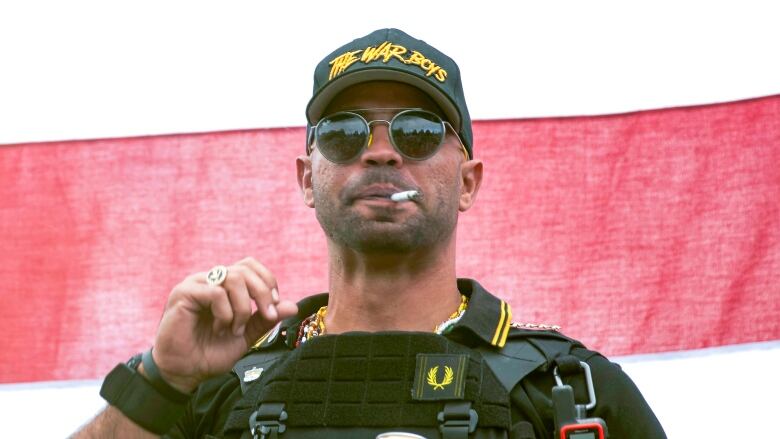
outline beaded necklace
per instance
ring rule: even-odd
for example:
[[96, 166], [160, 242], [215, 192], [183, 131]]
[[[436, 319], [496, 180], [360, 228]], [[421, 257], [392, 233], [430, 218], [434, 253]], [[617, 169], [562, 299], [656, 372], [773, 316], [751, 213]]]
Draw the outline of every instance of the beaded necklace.
[[[312, 338], [325, 334], [326, 330], [325, 325], [325, 318], [327, 311], [327, 305], [323, 306], [315, 313], [303, 320], [298, 331], [295, 347], [299, 346]], [[448, 333], [453, 327], [462, 317], [468, 307], [469, 298], [461, 293], [461, 301], [457, 310], [450, 315], [448, 319], [436, 326], [432, 332], [441, 335]]]

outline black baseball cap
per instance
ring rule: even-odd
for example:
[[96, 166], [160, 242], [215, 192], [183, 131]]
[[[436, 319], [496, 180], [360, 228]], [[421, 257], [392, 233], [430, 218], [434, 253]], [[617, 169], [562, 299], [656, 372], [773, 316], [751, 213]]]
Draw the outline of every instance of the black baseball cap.
[[423, 41], [414, 38], [399, 29], [380, 29], [340, 47], [323, 59], [317, 66], [314, 73], [313, 95], [307, 106], [306, 113], [308, 125], [307, 134], [323, 115], [325, 109], [333, 98], [349, 86], [368, 81], [395, 81], [405, 83], [416, 87], [431, 97], [443, 111], [445, 117], [458, 133], [465, 146], [470, 158], [473, 158], [471, 121], [465, 99], [459, 69], [454, 60]]

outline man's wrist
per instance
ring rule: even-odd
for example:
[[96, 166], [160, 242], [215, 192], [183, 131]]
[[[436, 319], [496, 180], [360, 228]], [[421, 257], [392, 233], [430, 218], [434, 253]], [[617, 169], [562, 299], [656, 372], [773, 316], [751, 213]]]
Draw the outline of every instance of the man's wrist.
[[148, 377], [148, 367], [144, 376], [136, 368], [142, 365], [143, 359], [142, 354], [138, 354], [126, 363], [120, 363], [106, 376], [99, 394], [110, 404], [139, 426], [153, 433], [162, 434], [166, 433], [183, 414], [190, 395], [181, 392], [172, 388], [162, 391], [159, 383], [153, 384]]
[[[199, 385], [196, 383], [191, 385], [189, 380], [175, 380], [167, 376], [167, 374], [161, 373], [163, 380], [176, 390], [185, 394], [192, 394], [194, 390]], [[144, 367], [142, 361], [137, 368], [137, 372], [149, 381], [149, 376]]]
[[142, 354], [142, 360], [138, 370], [147, 380], [153, 386], [163, 395], [167, 398], [174, 401], [186, 401], [191, 397], [191, 392], [197, 385], [192, 386], [185, 384], [176, 382], [172, 382], [164, 377], [153, 358], [153, 349], [150, 349]]

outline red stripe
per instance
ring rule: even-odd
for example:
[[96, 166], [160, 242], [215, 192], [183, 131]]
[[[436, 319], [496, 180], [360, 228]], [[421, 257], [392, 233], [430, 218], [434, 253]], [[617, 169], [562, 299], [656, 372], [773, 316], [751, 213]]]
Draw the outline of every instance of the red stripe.
[[[476, 155], [485, 162], [485, 180], [476, 207], [462, 217], [459, 235], [459, 274], [477, 279], [512, 303], [515, 320], [563, 325], [565, 332], [611, 355], [676, 350], [780, 338], [780, 211], [780, 96], [735, 103], [598, 117], [480, 122], [475, 124]], [[326, 288], [325, 245], [312, 211], [304, 207], [295, 184], [294, 157], [303, 152], [304, 131], [297, 128], [0, 146], [0, 277], [2, 281], [0, 382], [93, 378], [104, 375], [115, 363], [150, 345], [168, 291], [188, 273], [253, 255], [276, 273], [282, 294], [294, 299]]]

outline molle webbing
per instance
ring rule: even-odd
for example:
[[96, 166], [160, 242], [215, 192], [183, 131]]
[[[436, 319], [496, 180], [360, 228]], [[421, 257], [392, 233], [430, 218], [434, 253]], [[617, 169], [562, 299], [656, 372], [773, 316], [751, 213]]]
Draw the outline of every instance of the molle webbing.
[[[378, 333], [352, 333], [314, 338], [282, 358], [251, 386], [234, 408], [225, 426], [225, 432], [247, 429], [249, 415], [262, 403], [284, 402], [287, 415], [286, 429], [321, 427], [436, 427], [438, 415], [447, 401], [441, 400], [426, 401], [414, 400], [412, 394], [418, 353], [467, 355], [465, 379], [464, 401], [471, 401], [471, 406], [478, 414], [478, 428], [490, 428], [511, 429], [511, 415], [507, 391], [495, 377], [480, 354], [441, 336], [428, 333], [382, 332]], [[441, 382], [443, 372], [439, 370], [437, 378]]]

